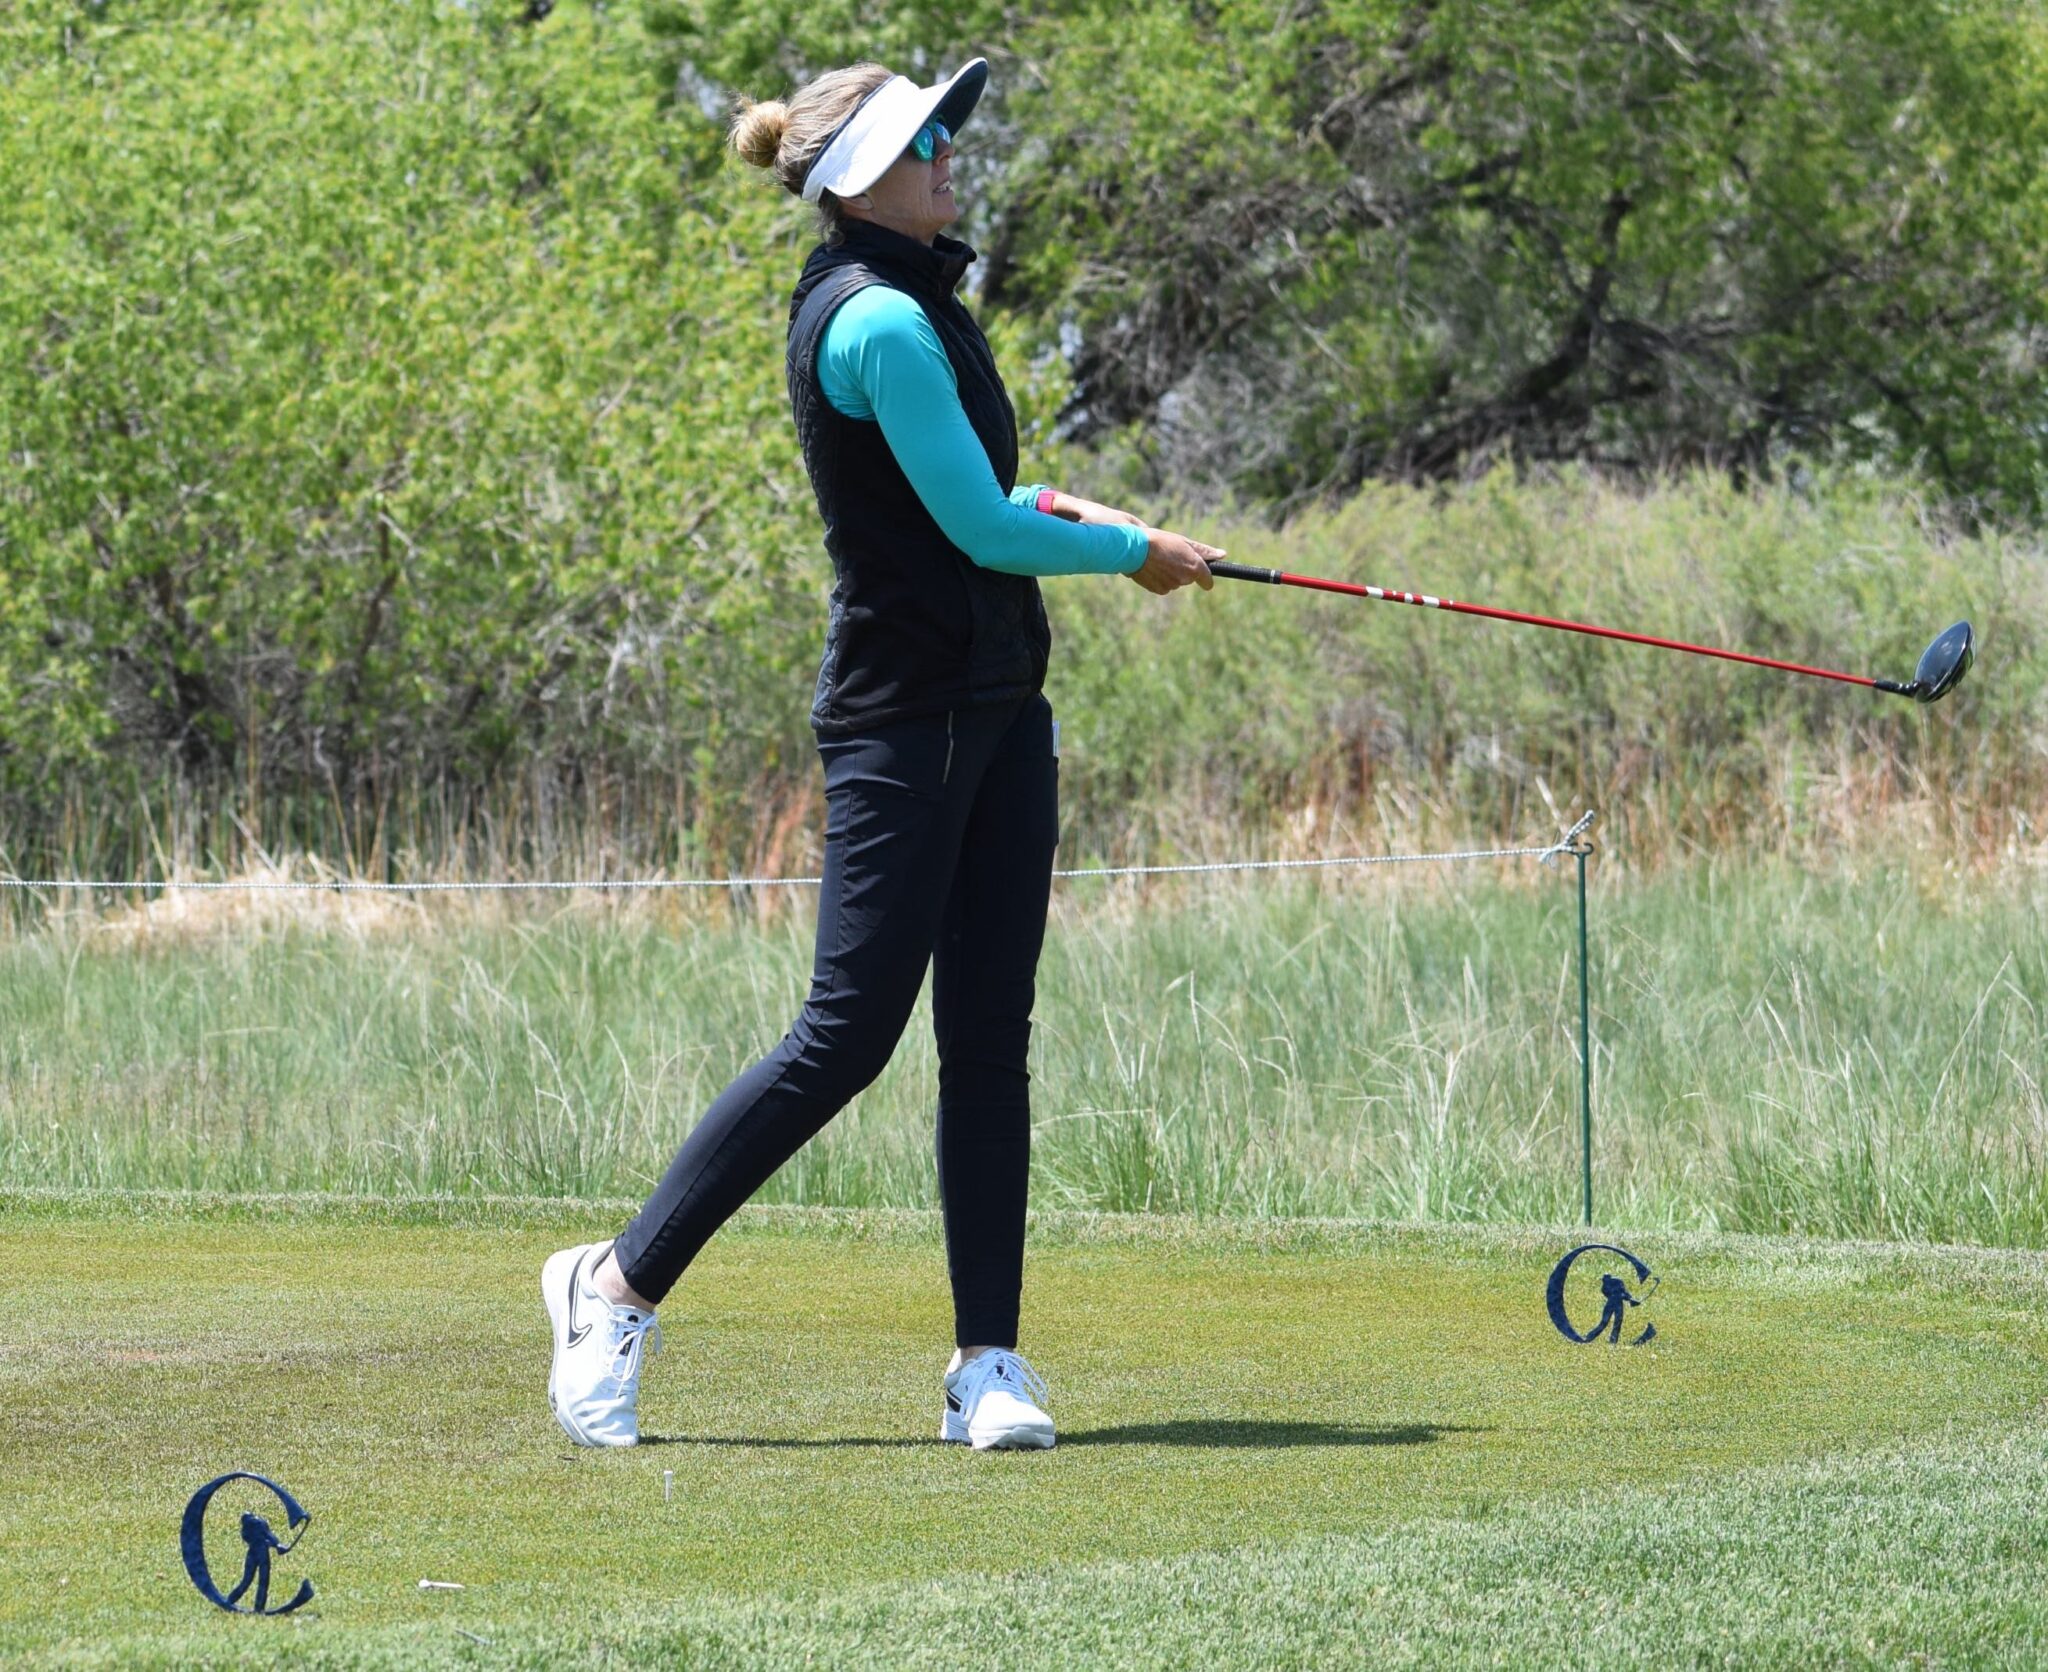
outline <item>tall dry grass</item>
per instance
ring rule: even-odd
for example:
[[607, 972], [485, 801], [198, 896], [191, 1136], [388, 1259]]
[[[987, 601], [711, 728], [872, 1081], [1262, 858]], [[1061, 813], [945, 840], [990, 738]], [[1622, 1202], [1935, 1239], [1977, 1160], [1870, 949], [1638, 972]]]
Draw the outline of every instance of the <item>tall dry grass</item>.
[[[635, 1196], [646, 1189], [709, 1099], [780, 1036], [800, 1005], [810, 965], [808, 900], [765, 923], [660, 901], [332, 898], [322, 919], [218, 897], [181, 919], [131, 912], [50, 922], [0, 945], [0, 1182], [31, 1184]], [[1035, 1196], [1041, 1203], [1239, 1215], [1362, 1214], [1421, 1220], [1570, 1220], [1579, 1206], [1575, 911], [1569, 873], [1496, 862], [1446, 870], [1062, 884], [1042, 969], [1034, 1044]], [[1780, 860], [1701, 861], [1639, 876], [1594, 862], [1596, 1165], [1602, 1222], [2048, 1245], [2048, 870], [2016, 866], [1985, 875], [1928, 856], [1812, 869]], [[929, 1205], [936, 1077], [923, 1002], [886, 1074], [768, 1186], [769, 1201]]]

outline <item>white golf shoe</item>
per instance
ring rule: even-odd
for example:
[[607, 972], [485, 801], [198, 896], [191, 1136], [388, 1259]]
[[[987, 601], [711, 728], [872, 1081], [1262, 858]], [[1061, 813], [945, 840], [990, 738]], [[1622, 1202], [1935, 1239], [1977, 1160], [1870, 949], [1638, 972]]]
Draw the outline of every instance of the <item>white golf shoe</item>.
[[637, 1386], [644, 1355], [660, 1351], [660, 1328], [653, 1310], [613, 1305], [590, 1285], [590, 1277], [611, 1247], [610, 1241], [560, 1250], [545, 1261], [540, 1280], [553, 1334], [553, 1354], [549, 1385], [550, 1406], [557, 1421], [574, 1442], [591, 1447], [629, 1447], [638, 1443]]
[[1046, 1449], [1055, 1444], [1053, 1419], [1039, 1406], [1048, 1393], [1044, 1382], [1020, 1355], [1009, 1349], [992, 1348], [945, 1376], [941, 1441], [970, 1444], [974, 1449]]

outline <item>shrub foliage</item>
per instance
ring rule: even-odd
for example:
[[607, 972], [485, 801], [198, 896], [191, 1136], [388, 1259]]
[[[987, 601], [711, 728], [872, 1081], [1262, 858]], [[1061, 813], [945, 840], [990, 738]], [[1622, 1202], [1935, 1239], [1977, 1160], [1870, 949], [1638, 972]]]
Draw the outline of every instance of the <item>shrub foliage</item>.
[[[801, 210], [721, 156], [725, 90], [774, 95], [823, 65], [867, 54], [931, 75], [978, 45], [999, 70], [961, 154], [984, 315], [1017, 394], [1032, 470], [1165, 509], [1202, 485], [1234, 555], [1428, 585], [1894, 670], [1966, 600], [2008, 625], [2000, 693], [1965, 696], [2015, 771], [1988, 793], [2017, 806], [2038, 768], [2040, 555], [2024, 540], [1943, 535], [1943, 516], [1842, 471], [1877, 467], [1982, 508], [2031, 505], [2041, 484], [2042, 30], [2035, 12], [1838, 0], [1641, 8], [1448, 0], [1233, 6], [775, 3], [507, 4], [500, 0], [30, 0], [0, 16], [0, 858], [25, 868], [86, 818], [108, 826], [108, 862], [146, 862], [157, 796], [177, 785], [255, 826], [332, 810], [351, 846], [390, 847], [385, 811], [430, 786], [454, 831], [503, 812], [513, 782], [595, 820], [639, 820], [641, 857], [736, 858], [812, 764], [803, 727], [828, 578], [780, 387], [784, 299], [811, 232]], [[1928, 732], [1822, 695], [1585, 645], [1455, 636], [1486, 631], [1239, 594], [1154, 601], [1115, 581], [1055, 582], [1056, 690], [1078, 743], [1069, 778], [1104, 830], [1155, 841], [1178, 810], [1253, 811], [1425, 782], [1463, 818], [1520, 820], [1531, 784], [1667, 785], [1678, 826], [1704, 829], [1769, 778], [1780, 739], [1871, 739], [1900, 784], [1924, 770]], [[1713, 468], [1633, 501], [1576, 474], [1521, 487], [1478, 466], [1515, 458]], [[1735, 491], [1796, 448], [1843, 459], [1769, 491]], [[1469, 479], [1437, 500], [1373, 481]]]

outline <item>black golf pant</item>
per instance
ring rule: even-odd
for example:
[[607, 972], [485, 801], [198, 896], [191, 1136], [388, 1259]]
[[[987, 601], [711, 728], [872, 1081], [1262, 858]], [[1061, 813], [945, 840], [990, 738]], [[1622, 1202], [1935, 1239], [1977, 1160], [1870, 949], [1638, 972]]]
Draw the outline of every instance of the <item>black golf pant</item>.
[[1037, 696], [880, 725], [853, 737], [819, 739], [829, 807], [814, 969], [807, 1003], [779, 1045], [722, 1091], [689, 1136], [646, 1205], [616, 1241], [615, 1255], [630, 1286], [659, 1303], [713, 1232], [886, 1066], [901, 1036], [929, 964], [939, 1071], [937, 1126], [938, 1175], [959, 1345], [1016, 1345], [1030, 1140], [1027, 1053], [1057, 826], [1057, 778], [1050, 704]]

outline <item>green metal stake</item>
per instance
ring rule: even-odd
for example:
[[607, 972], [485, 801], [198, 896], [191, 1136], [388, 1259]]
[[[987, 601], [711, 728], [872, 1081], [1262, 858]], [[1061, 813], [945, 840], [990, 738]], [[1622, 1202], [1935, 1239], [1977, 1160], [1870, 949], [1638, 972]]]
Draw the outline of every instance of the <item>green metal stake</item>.
[[1587, 860], [1592, 850], [1590, 844], [1582, 841], [1572, 849], [1577, 863], [1580, 1022], [1579, 1039], [1582, 1075], [1582, 1176], [1585, 1225], [1593, 1225], [1591, 1069], [1589, 1026], [1588, 936], [1587, 921]]

